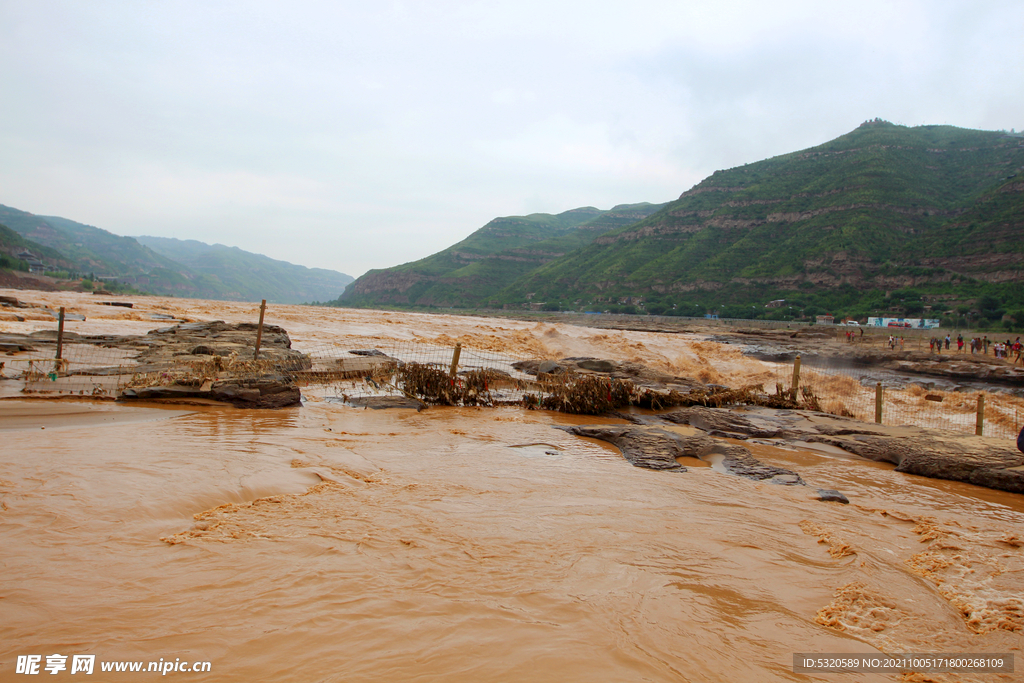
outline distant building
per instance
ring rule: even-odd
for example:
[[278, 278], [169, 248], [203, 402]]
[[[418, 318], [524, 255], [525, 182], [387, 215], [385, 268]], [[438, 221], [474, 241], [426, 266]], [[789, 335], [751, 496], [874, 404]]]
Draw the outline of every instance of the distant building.
[[834, 325], [834, 316], [826, 314], [827, 315], [820, 315], [816, 316], [816, 324], [823, 325]]
[[17, 254], [15, 258], [24, 261], [28, 264], [29, 272], [41, 272], [45, 271], [45, 265], [33, 254], [26, 250]]
[[774, 300], [765, 305], [765, 308], [780, 308], [785, 305], [785, 299], [777, 299], [779, 300]]
[[940, 327], [940, 320], [936, 319], [915, 319], [901, 318], [879, 317], [868, 317], [867, 326], [882, 327], [909, 328], [916, 329], [934, 329]]

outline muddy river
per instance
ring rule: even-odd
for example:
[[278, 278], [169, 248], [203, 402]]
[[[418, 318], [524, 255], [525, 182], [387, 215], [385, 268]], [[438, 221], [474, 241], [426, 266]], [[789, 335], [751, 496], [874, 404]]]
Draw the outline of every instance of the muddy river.
[[[341, 681], [975, 681], [1019, 681], [1024, 662], [1024, 496], [921, 478], [825, 448], [794, 450], [750, 444], [759, 459], [797, 471], [811, 486], [787, 487], [755, 482], [696, 465], [685, 472], [654, 472], [630, 466], [613, 446], [566, 434], [555, 425], [610, 421], [513, 408], [364, 411], [313, 399], [299, 407], [263, 412], [217, 407], [129, 407], [107, 402], [3, 400], [0, 414], [0, 680], [31, 680], [15, 672], [19, 656], [40, 655], [42, 676], [49, 656], [71, 656], [96, 655], [94, 680]], [[1016, 653], [1016, 674], [793, 673], [793, 653]], [[351, 312], [335, 333], [441, 334], [470, 334], [472, 325], [502, 327], [521, 343], [595, 348], [609, 332], [561, 332], [561, 342], [525, 323], [420, 321], [411, 326], [406, 315]], [[100, 673], [101, 662], [210, 662], [209, 673]], [[278, 319], [300, 343], [329, 333], [328, 314], [289, 306], [291, 319]], [[147, 320], [93, 319], [88, 308], [80, 330], [153, 325]], [[151, 306], [202, 308], [226, 320], [234, 305], [154, 300]], [[815, 500], [815, 488], [837, 488], [850, 497], [849, 506]], [[674, 342], [645, 341], [644, 354], [668, 356]], [[625, 337], [606, 341], [627, 346], [644, 340]], [[32, 322], [4, 323], [7, 329], [25, 330]]]

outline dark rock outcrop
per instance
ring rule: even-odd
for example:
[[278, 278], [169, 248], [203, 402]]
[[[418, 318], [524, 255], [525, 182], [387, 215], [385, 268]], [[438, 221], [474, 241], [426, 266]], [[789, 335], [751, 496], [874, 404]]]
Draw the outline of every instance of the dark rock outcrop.
[[888, 462], [896, 465], [896, 471], [934, 478], [960, 481], [1017, 493], [1024, 493], [1024, 455], [1010, 445], [1002, 446], [996, 439], [946, 432], [940, 438], [921, 429], [909, 434], [894, 436], [872, 434], [820, 435], [807, 437], [806, 441], [826, 443], [870, 460]]
[[726, 472], [754, 480], [770, 480], [782, 484], [803, 484], [802, 480], [798, 474], [786, 469], [765, 464], [757, 460], [744, 446], [723, 443], [705, 435], [685, 436], [656, 427], [627, 425], [581, 425], [569, 427], [559, 427], [569, 433], [599, 439], [616, 445], [631, 464], [649, 469], [687, 471], [676, 459], [680, 457], [691, 457], [719, 463]]
[[[144, 347], [138, 361], [152, 364], [170, 361], [176, 357], [184, 355], [233, 356], [240, 360], [252, 360], [258, 326], [254, 323], [227, 323], [220, 321], [187, 323], [152, 330], [145, 336], [133, 340], [136, 345]], [[258, 360], [277, 361], [289, 360], [298, 361], [306, 356], [291, 349], [291, 341], [285, 329], [276, 325], [264, 324]]]
[[566, 357], [558, 361], [528, 360], [514, 363], [513, 367], [529, 375], [536, 375], [540, 373], [559, 374], [563, 372], [570, 372], [583, 375], [594, 374], [630, 382], [637, 386], [663, 392], [676, 391], [684, 394], [696, 389], [706, 388], [704, 384], [694, 379], [671, 375], [657, 370], [638, 362], [620, 361], [587, 357]]
[[849, 504], [849, 501], [847, 497], [838, 491], [833, 489], [818, 489], [818, 499], [827, 502], [837, 502], [845, 504]]
[[622, 451], [624, 457], [634, 466], [657, 470], [687, 471], [675, 458], [685, 456], [696, 457], [695, 444], [686, 442], [681, 436], [661, 429], [630, 426], [585, 426], [560, 427], [569, 433], [606, 441], [615, 445]]
[[[774, 410], [765, 408], [745, 407], [742, 411], [697, 406], [679, 409], [656, 416], [666, 421], [694, 426], [712, 435], [743, 436], [790, 443], [795, 441], [826, 444], [867, 459], [895, 464], [897, 471], [933, 478], [959, 481], [1011, 492], [1024, 493], [1024, 455], [1004, 440], [961, 433], [912, 427], [898, 427], [867, 423], [826, 414], [800, 410]], [[647, 416], [644, 421], [649, 425], [653, 420]]]
[[301, 395], [299, 388], [286, 380], [257, 380], [221, 381], [199, 387], [176, 385], [143, 387], [125, 390], [120, 394], [119, 400], [172, 400], [205, 399], [228, 403], [243, 408], [269, 409], [300, 405]]
[[673, 423], [690, 425], [715, 436], [724, 436], [743, 439], [750, 437], [769, 438], [778, 436], [784, 432], [784, 428], [777, 423], [755, 418], [748, 418], [727, 410], [695, 406], [678, 409], [658, 416]]
[[375, 409], [389, 409], [393, 408], [422, 410], [427, 406], [423, 402], [402, 396], [370, 396], [366, 397], [351, 397], [345, 402], [354, 407], [359, 407]]

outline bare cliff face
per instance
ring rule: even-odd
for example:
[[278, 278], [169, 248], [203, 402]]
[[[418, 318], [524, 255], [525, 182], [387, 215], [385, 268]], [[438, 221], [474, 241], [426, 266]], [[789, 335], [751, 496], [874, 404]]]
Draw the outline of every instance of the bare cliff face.
[[426, 281], [430, 281], [434, 279], [418, 273], [408, 272], [397, 272], [384, 270], [369, 273], [357, 279], [349, 288], [354, 294], [388, 293], [397, 301], [401, 299], [402, 295], [415, 285]]

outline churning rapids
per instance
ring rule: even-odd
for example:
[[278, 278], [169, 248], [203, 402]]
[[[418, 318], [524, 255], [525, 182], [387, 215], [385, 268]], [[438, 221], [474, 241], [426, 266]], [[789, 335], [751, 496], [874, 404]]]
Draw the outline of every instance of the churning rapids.
[[[26, 680], [14, 670], [18, 655], [95, 654], [98, 660], [198, 660], [212, 662], [210, 674], [168, 674], [196, 681], [533, 681], [1018, 680], [1024, 663], [1024, 496], [917, 477], [837, 452], [788, 450], [750, 444], [758, 459], [797, 471], [810, 488], [757, 483], [702, 466], [680, 473], [633, 468], [615, 448], [552, 428], [558, 425], [615, 421], [515, 409], [359, 410], [319, 401], [271, 412], [209, 406], [130, 407], [109, 403], [3, 400], [0, 411], [0, 680]], [[616, 357], [683, 364], [680, 335], [632, 334], [493, 320], [278, 306], [267, 315], [301, 343], [338, 335], [490, 335], [531, 351], [541, 348]], [[797, 674], [792, 671], [793, 652], [1013, 652], [1017, 674]], [[24, 299], [79, 306], [87, 316], [75, 332], [143, 332], [155, 325], [134, 310], [104, 310], [72, 295], [17, 293]], [[252, 320], [252, 305], [140, 297], [149, 308], [196, 319]], [[838, 488], [851, 505], [817, 501], [814, 488]], [[42, 329], [28, 321], [0, 323], [5, 330]], [[114, 680], [156, 679], [156, 674], [117, 674]], [[726, 353], [719, 367], [747, 362]]]

